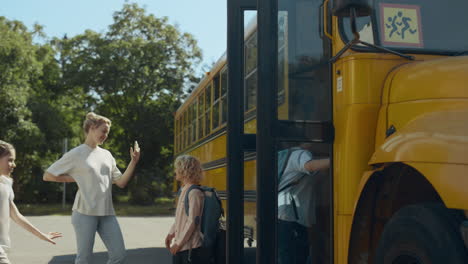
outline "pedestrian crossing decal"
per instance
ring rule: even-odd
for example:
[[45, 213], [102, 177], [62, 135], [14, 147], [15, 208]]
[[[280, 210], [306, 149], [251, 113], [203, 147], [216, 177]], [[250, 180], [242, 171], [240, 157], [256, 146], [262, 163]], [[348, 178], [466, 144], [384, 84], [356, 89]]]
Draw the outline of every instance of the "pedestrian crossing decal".
[[422, 28], [421, 22], [420, 7], [415, 5], [386, 4], [382, 3], [380, 5], [380, 25], [382, 34], [381, 35], [382, 43], [386, 46], [420, 47], [423, 47]]

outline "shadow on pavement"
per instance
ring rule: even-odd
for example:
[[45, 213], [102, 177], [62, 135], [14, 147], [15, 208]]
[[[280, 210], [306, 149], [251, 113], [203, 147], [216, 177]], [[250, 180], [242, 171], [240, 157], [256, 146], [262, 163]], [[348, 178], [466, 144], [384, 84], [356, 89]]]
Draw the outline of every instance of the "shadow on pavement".
[[[131, 249], [127, 250], [127, 254], [126, 263], [133, 264], [156, 264], [154, 263], [163, 264], [172, 264], [172, 256], [166, 248], [141, 248], [139, 249]], [[47, 263], [50, 264], [69, 264], [74, 263], [76, 254], [69, 255], [55, 256]], [[103, 264], [107, 262], [108, 256], [107, 252], [99, 252], [93, 254], [92, 264]]]
[[[141, 248], [139, 249], [133, 249], [127, 250], [127, 256], [126, 263], [131, 264], [172, 264], [172, 256], [166, 248]], [[74, 263], [75, 253], [70, 255], [54, 256], [47, 264], [70, 264]], [[244, 251], [244, 264], [254, 264], [256, 255], [256, 248], [245, 248]], [[107, 252], [99, 252], [93, 254], [92, 264], [102, 264], [106, 263], [108, 257]]]

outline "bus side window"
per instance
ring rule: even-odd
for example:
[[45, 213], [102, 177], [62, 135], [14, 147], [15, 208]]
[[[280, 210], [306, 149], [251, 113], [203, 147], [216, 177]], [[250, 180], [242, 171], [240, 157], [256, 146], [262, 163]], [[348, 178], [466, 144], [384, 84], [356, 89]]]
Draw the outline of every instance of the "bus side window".
[[256, 107], [257, 82], [257, 34], [255, 33], [246, 41], [245, 48], [245, 94], [244, 92], [245, 100], [245, 111], [248, 111]]
[[192, 121], [192, 115], [191, 106], [190, 106], [186, 109], [187, 115], [187, 146], [190, 146], [192, 142], [191, 133], [192, 135], [192, 124], [191, 119]]
[[199, 95], [198, 113], [198, 129], [199, 129], [198, 133], [199, 139], [201, 139], [203, 138], [205, 134], [204, 133], [204, 94], [203, 92]]
[[221, 124], [225, 124], [227, 120], [227, 97], [228, 81], [227, 68], [224, 68], [221, 73], [221, 113]]
[[208, 135], [211, 131], [211, 93], [212, 85], [208, 85], [206, 88], [205, 93], [205, 134]]
[[213, 97], [214, 95], [213, 102], [213, 130], [214, 130], [219, 126], [220, 116], [220, 78], [219, 74], [217, 74], [214, 79], [213, 82]]
[[187, 108], [184, 112], [184, 148], [188, 146], [189, 144], [188, 136], [189, 124], [188, 113]]
[[190, 115], [191, 129], [191, 133], [190, 138], [191, 136], [191, 142], [194, 143], [196, 142], [196, 129], [197, 125], [196, 109], [196, 101], [194, 101], [190, 107]]

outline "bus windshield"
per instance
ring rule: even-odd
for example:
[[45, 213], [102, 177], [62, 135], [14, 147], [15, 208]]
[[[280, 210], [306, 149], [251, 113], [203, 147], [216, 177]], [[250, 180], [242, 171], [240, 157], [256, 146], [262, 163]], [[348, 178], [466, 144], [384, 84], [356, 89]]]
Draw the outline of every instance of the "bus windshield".
[[[468, 50], [468, 16], [465, 14], [468, 9], [468, 1], [464, 0], [453, 0], [449, 1], [441, 0], [374, 0], [374, 11], [371, 17], [359, 17], [357, 20], [357, 27], [361, 40], [404, 52], [451, 54], [460, 54]], [[343, 18], [340, 24], [344, 39], [347, 42], [353, 38], [349, 22], [349, 18]]]

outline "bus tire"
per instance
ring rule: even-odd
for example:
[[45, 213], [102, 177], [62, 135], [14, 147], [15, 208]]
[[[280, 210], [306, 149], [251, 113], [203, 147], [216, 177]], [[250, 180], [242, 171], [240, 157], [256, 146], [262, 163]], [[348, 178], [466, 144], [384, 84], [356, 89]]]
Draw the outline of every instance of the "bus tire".
[[404, 207], [397, 211], [385, 226], [378, 244], [375, 261], [376, 264], [463, 264], [468, 263], [467, 249], [465, 247], [459, 230], [462, 216], [448, 209], [443, 204], [418, 204]]

